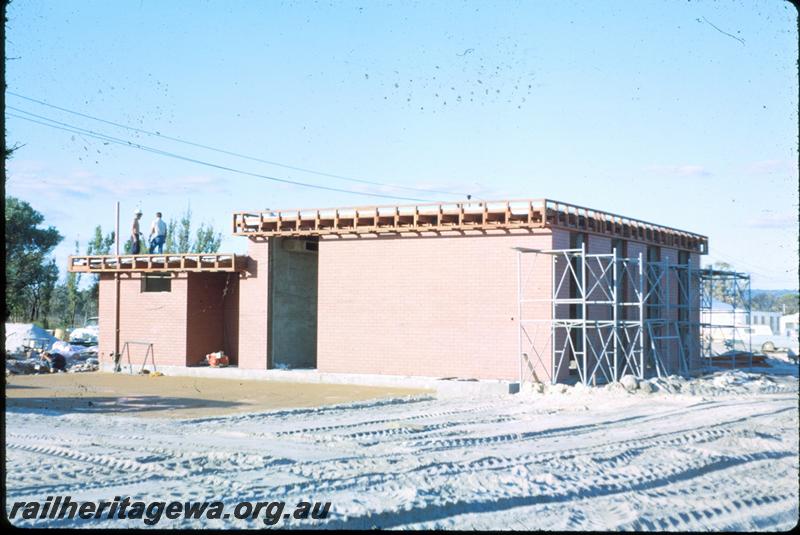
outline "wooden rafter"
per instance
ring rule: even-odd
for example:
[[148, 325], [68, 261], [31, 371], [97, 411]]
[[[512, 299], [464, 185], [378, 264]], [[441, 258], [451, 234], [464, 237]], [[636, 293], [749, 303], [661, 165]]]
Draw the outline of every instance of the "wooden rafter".
[[68, 271], [73, 272], [111, 273], [132, 272], [152, 273], [157, 272], [228, 272], [245, 271], [247, 258], [231, 254], [205, 253], [191, 253], [187, 254], [163, 254], [151, 255], [147, 254], [129, 255], [109, 255], [69, 256], [68, 263]]
[[706, 236], [598, 210], [547, 199], [532, 200], [483, 201], [426, 204], [405, 206], [373, 206], [319, 209], [302, 209], [246, 212], [242, 211], [233, 213], [233, 235], [256, 237], [289, 236], [320, 236], [329, 235], [459, 231], [474, 230], [480, 231], [522, 229], [563, 228], [671, 247], [706, 254], [709, 240]]

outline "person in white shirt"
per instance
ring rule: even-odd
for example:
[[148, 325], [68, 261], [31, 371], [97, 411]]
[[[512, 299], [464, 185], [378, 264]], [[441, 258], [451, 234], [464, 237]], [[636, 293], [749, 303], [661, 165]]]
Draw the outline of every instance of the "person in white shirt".
[[150, 235], [150, 247], [149, 254], [156, 254], [156, 249], [158, 249], [158, 254], [162, 254], [167, 232], [167, 226], [163, 221], [161, 212], [157, 212], [156, 217], [151, 224]]

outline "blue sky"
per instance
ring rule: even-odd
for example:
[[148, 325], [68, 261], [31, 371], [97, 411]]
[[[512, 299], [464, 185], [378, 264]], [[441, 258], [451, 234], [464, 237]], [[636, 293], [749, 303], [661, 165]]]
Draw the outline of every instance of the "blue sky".
[[[752, 273], [754, 288], [798, 288], [797, 12], [789, 2], [605, 2], [533, 1], [503, 2], [123, 1], [12, 1], [6, 40], [8, 91], [104, 119], [254, 157], [343, 176], [408, 187], [469, 193], [479, 199], [553, 198], [705, 234], [711, 239], [707, 262], [725, 261]], [[359, 195], [355, 192], [452, 201], [460, 196], [408, 191], [340, 180], [242, 159], [103, 124], [6, 94], [7, 106], [185, 156], [254, 173], [354, 191], [342, 193], [293, 186], [182, 161], [38, 125], [6, 114], [8, 143], [23, 145], [8, 164], [7, 193], [27, 200], [67, 237], [56, 253], [62, 267], [78, 238], [82, 251], [96, 224], [113, 229], [115, 200], [121, 200], [123, 229], [138, 206], [148, 223], [156, 209], [176, 217], [190, 204], [196, 220], [212, 223], [224, 233], [223, 251], [244, 252], [247, 240], [230, 236], [231, 212], [236, 210], [408, 203]]]

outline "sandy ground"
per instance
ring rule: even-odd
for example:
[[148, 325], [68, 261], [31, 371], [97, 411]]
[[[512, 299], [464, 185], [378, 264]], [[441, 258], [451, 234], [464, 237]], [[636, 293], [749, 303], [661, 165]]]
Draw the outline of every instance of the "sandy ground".
[[[330, 516], [323, 520], [282, 520], [276, 527], [310, 528], [481, 529], [735, 531], [789, 530], [798, 523], [798, 376], [796, 364], [778, 373], [727, 371], [688, 381], [677, 378], [664, 381], [655, 393], [558, 385], [511, 396], [438, 399], [429, 395], [321, 407], [286, 409], [190, 419], [151, 418], [106, 412], [55, 413], [22, 406], [10, 407], [6, 413], [7, 508], [16, 501], [43, 500], [48, 496], [67, 495], [78, 501], [113, 500], [116, 495], [144, 501], [222, 501], [228, 513], [240, 502], [285, 500], [291, 507], [301, 500], [331, 502]], [[14, 520], [15, 524], [33, 527], [147, 528], [142, 519], [101, 519], [93, 520]], [[154, 527], [266, 528], [262, 516], [250, 519], [163, 519]]]
[[249, 412], [261, 412], [275, 409], [319, 406], [382, 398], [407, 396], [427, 392], [417, 389], [375, 387], [352, 385], [304, 384], [266, 381], [168, 376], [146, 376], [93, 372], [8, 376], [6, 383], [6, 404], [9, 409], [18, 408], [47, 410], [61, 413], [130, 414], [146, 417], [191, 418]]

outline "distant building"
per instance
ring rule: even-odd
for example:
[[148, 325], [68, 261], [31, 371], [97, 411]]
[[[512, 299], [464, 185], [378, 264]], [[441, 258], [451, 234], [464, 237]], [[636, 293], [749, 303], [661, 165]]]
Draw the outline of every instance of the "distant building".
[[779, 327], [781, 335], [793, 338], [798, 338], [798, 323], [799, 313], [795, 313], [782, 316], [780, 319]]
[[781, 334], [780, 322], [781, 314], [780, 312], [761, 311], [751, 310], [751, 320], [752, 333], [756, 335], [766, 335], [768, 336]]
[[748, 328], [749, 324], [747, 311], [742, 308], [735, 308], [730, 304], [714, 299], [710, 308], [702, 310], [700, 320], [712, 339], [718, 341], [735, 339], [738, 340], [745, 340], [749, 334]]

